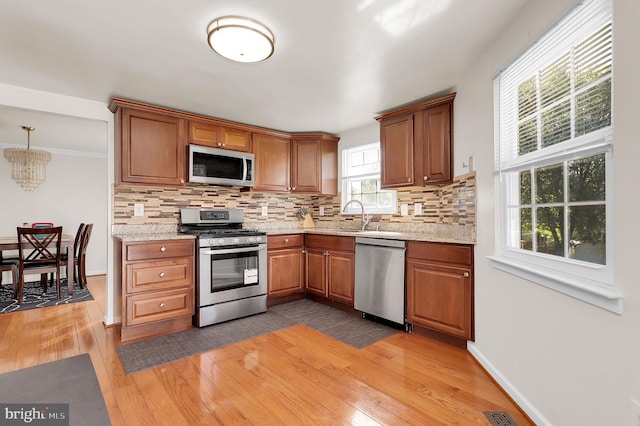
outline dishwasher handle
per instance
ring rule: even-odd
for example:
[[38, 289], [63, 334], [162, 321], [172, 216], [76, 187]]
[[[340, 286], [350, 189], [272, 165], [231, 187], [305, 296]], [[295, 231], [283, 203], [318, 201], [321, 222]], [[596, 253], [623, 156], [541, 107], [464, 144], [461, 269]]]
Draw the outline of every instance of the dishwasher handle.
[[384, 239], [378, 238], [360, 237], [356, 237], [355, 241], [356, 245], [362, 245], [375, 246], [395, 248], [401, 249], [405, 249], [406, 245], [406, 241], [402, 240]]

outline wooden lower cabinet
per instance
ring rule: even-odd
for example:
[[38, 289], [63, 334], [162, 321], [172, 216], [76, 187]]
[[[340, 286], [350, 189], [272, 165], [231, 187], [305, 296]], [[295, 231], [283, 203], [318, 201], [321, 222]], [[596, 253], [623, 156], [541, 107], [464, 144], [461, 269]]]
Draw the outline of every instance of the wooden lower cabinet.
[[455, 337], [470, 340], [474, 340], [473, 301], [473, 246], [450, 244], [419, 242], [409, 242], [407, 248], [406, 287], [407, 313], [407, 322]]
[[307, 235], [305, 239], [306, 255], [306, 291], [310, 293], [343, 303], [352, 307], [354, 303], [355, 259], [355, 239], [351, 237], [344, 237], [317, 235]]
[[269, 236], [267, 240], [268, 248], [267, 256], [268, 264], [268, 298], [280, 297], [304, 292], [304, 263], [305, 258], [304, 241], [304, 235], [285, 235]]
[[118, 275], [121, 280], [122, 296], [122, 325], [120, 331], [121, 342], [184, 330], [191, 327], [193, 315], [195, 311], [194, 286], [195, 246], [194, 239], [183, 240], [142, 241], [122, 242], [116, 246], [117, 256], [122, 260], [118, 266]]

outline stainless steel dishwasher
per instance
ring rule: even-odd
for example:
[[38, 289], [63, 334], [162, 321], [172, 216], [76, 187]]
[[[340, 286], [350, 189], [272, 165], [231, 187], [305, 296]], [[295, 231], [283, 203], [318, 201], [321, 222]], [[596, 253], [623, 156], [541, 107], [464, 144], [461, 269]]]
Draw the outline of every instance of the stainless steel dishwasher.
[[400, 324], [404, 325], [405, 317], [405, 298], [404, 281], [405, 259], [405, 241], [374, 238], [356, 237], [355, 258], [355, 284], [354, 305], [355, 309], [360, 311], [364, 314], [368, 314]]

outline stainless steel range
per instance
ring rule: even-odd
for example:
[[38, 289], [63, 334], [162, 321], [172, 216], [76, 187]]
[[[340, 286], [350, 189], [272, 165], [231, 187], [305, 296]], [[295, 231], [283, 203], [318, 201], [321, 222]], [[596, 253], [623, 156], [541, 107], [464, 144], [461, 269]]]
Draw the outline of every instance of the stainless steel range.
[[267, 243], [266, 233], [254, 230], [243, 229], [244, 212], [239, 209], [216, 210], [185, 208], [180, 211], [179, 232], [196, 235], [198, 239], [198, 248], [196, 282], [196, 313], [194, 323], [199, 327], [205, 326], [267, 311]]

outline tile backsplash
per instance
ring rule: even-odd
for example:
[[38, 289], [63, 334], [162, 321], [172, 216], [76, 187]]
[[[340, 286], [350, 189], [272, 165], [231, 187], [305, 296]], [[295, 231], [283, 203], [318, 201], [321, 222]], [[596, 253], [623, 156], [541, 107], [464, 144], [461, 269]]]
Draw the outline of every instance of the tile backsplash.
[[[313, 219], [326, 227], [327, 222], [335, 222], [342, 227], [351, 222], [359, 222], [359, 217], [351, 215], [340, 215], [341, 201], [340, 196], [324, 196], [249, 192], [236, 187], [228, 187], [192, 184], [185, 187], [173, 188], [164, 188], [139, 185], [122, 184], [113, 187], [114, 225], [177, 224], [179, 220], [179, 209], [186, 207], [219, 208], [239, 208], [245, 211], [245, 222], [276, 227], [284, 223], [289, 226], [295, 226], [299, 221], [296, 214], [299, 209], [306, 208], [311, 212]], [[398, 202], [398, 214], [372, 215], [372, 223], [387, 224], [425, 224], [470, 226], [475, 229], [476, 217], [476, 181], [474, 172], [456, 177], [452, 183], [444, 186], [410, 187], [399, 189], [397, 194]], [[134, 203], [142, 203], [144, 207], [144, 216], [134, 216]], [[400, 207], [403, 203], [409, 206], [409, 214], [405, 216], [400, 215]], [[422, 212], [418, 215], [414, 214], [414, 203], [422, 203]], [[267, 207], [267, 216], [262, 216], [262, 207]], [[320, 206], [324, 207], [324, 216], [319, 216]]]

